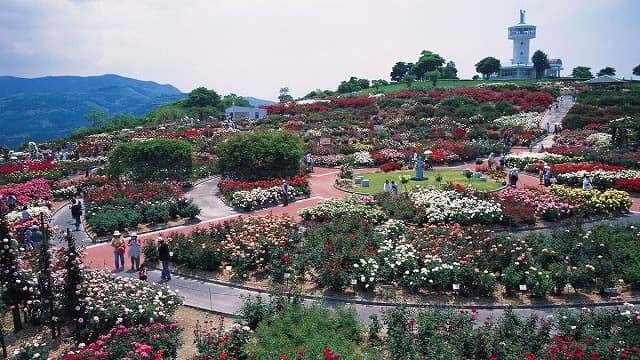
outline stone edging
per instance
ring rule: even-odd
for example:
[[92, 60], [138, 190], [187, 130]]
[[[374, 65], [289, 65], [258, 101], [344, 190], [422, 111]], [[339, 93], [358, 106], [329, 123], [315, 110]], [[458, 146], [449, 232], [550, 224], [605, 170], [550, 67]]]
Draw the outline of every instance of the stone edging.
[[[513, 308], [514, 309], [539, 309], [562, 308], [600, 307], [617, 306], [622, 306], [626, 303], [637, 305], [640, 304], [640, 300], [588, 302], [572, 303], [523, 304], [515, 304], [515, 305], [496, 303], [480, 304], [459, 304], [415, 303], [398, 302], [374, 300], [368, 300], [360, 298], [356, 298], [336, 296], [321, 296], [305, 294], [301, 296], [305, 299], [317, 301], [328, 301], [349, 304], [390, 307], [405, 306], [414, 308], [431, 307], [436, 307], [456, 309], [469, 309], [471, 308], [489, 310]], [[189, 274], [172, 271], [172, 275], [198, 281], [211, 283], [224, 286], [254, 292], [260, 294], [269, 292], [265, 289], [244, 285], [240, 283], [223, 281], [215, 279], [209, 279]], [[161, 270], [154, 265], [147, 265], [150, 269]], [[213, 313], [219, 313], [214, 310]]]

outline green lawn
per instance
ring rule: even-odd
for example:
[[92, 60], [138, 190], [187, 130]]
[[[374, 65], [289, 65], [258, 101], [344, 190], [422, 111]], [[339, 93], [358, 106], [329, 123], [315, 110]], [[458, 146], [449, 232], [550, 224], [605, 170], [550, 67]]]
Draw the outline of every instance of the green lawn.
[[[410, 89], [415, 91], [437, 89], [452, 89], [466, 87], [473, 87], [480, 84], [503, 83], [514, 83], [523, 86], [528, 86], [533, 85], [537, 82], [545, 80], [526, 79], [528, 80], [491, 80], [487, 81], [483, 80], [464, 80], [442, 79], [437, 81], [437, 85], [434, 87], [430, 81], [417, 81], [413, 83]], [[409, 89], [405, 83], [395, 83], [387, 86], [381, 87], [378, 90], [372, 87], [361, 91], [360, 95], [380, 93], [393, 93]], [[551, 82], [555, 80], [547, 80]]]
[[[375, 194], [383, 191], [383, 187], [385, 180], [394, 181], [398, 184], [398, 188], [399, 192], [415, 189], [416, 184], [425, 187], [432, 185], [437, 186], [435, 178], [438, 173], [442, 176], [442, 184], [449, 182], [462, 184], [468, 186], [470, 181], [462, 174], [462, 170], [443, 170], [438, 169], [434, 170], [424, 170], [424, 176], [425, 180], [421, 181], [410, 180], [407, 184], [402, 184], [399, 177], [403, 175], [415, 176], [415, 170], [411, 170], [397, 171], [385, 173], [384, 172], [355, 174], [354, 176], [363, 176], [363, 179], [369, 179], [370, 183], [369, 187], [363, 187], [360, 185], [356, 185], [355, 191], [363, 193]], [[482, 191], [489, 191], [496, 190], [502, 187], [501, 183], [497, 183], [490, 179], [484, 182], [473, 176], [470, 183], [472, 188]]]

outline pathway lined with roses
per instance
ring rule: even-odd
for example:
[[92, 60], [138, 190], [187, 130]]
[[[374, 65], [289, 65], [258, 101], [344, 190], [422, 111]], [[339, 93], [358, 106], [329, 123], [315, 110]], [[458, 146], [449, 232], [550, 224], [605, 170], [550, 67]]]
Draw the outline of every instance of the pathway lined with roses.
[[[249, 289], [241, 285], [234, 285], [221, 281], [205, 281], [177, 275], [167, 285], [185, 296], [185, 304], [192, 306], [225, 314], [235, 314], [242, 302], [240, 298], [256, 294], [256, 290]], [[270, 213], [274, 215], [288, 215], [294, 219], [299, 220], [298, 211], [303, 208], [310, 207], [325, 199], [343, 197], [350, 194], [339, 190], [334, 187], [335, 178], [339, 173], [339, 169], [333, 168], [315, 168], [310, 180], [312, 189], [310, 197], [292, 202], [286, 208], [281, 205], [250, 212], [251, 215], [261, 215]], [[84, 263], [91, 268], [113, 270], [113, 258], [112, 249], [107, 242], [88, 247]], [[188, 233], [197, 229], [205, 229], [213, 224], [241, 216], [246, 216], [248, 213], [238, 213], [195, 224], [142, 234], [141, 238], [145, 241], [154, 241], [158, 235], [166, 236], [173, 232]], [[358, 314], [365, 321], [370, 313], [380, 313], [386, 306], [375, 306], [363, 305], [358, 307]], [[517, 188], [530, 187], [545, 188], [540, 186], [538, 178], [522, 174]], [[199, 186], [209, 186], [209, 190], [200, 188], [198, 193], [216, 194], [215, 182], [206, 182]], [[149, 274], [149, 281], [160, 282], [160, 270], [152, 270]], [[634, 204], [632, 210], [640, 212], [640, 196], [633, 197]], [[119, 272], [115, 275], [129, 277], [137, 277], [136, 272]], [[473, 168], [474, 164], [463, 164], [451, 168], [458, 169]], [[482, 316], [495, 316], [491, 309], [483, 311]], [[356, 173], [376, 171], [378, 169], [358, 169]], [[533, 310], [521, 309], [524, 314]], [[524, 149], [515, 149], [515, 152], [520, 152]], [[130, 266], [128, 258], [125, 267]]]

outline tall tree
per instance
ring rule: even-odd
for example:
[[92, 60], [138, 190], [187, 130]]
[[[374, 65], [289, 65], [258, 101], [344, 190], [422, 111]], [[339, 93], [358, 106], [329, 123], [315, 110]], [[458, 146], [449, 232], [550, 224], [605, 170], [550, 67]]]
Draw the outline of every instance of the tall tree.
[[603, 75], [615, 76], [616, 74], [616, 69], [608, 66], [599, 71], [597, 74], [597, 76], [605, 76]]
[[442, 73], [442, 78], [445, 79], [458, 79], [457, 74], [458, 71], [454, 62], [453, 61], [449, 61], [445, 66]]
[[476, 71], [482, 74], [485, 81], [490, 79], [491, 74], [499, 72], [501, 66], [500, 62], [497, 58], [491, 57], [486, 57], [475, 64]]
[[236, 105], [234, 106], [249, 107], [253, 107], [244, 97], [231, 93], [230, 95], [224, 96], [221, 102], [222, 107], [226, 109], [227, 108]]
[[85, 120], [89, 121], [94, 128], [99, 128], [103, 126], [106, 122], [108, 118], [108, 111], [104, 111], [96, 109], [94, 109], [88, 114], [84, 116]]
[[632, 71], [633, 71], [633, 75], [640, 76], [640, 65], [639, 65], [635, 67], [634, 67]]
[[440, 70], [432, 70], [434, 71], [429, 71], [424, 74], [424, 79], [432, 82], [432, 85], [435, 87], [437, 83], [437, 81], [441, 78], [441, 74]]
[[370, 81], [367, 79], [360, 79], [356, 77], [352, 76], [348, 81], [342, 81], [338, 87], [337, 92], [340, 93], [348, 93], [362, 90], [370, 87]]
[[284, 88], [280, 88], [278, 98], [280, 102], [293, 101], [293, 97], [290, 95], [289, 94], [289, 88], [287, 87], [282, 87]]
[[204, 87], [198, 87], [190, 92], [188, 96], [188, 105], [192, 107], [204, 107], [208, 106], [217, 107], [220, 102], [220, 97], [214, 90], [210, 90]]
[[574, 67], [571, 76], [575, 78], [593, 78], [593, 75], [590, 67], [582, 66], [576, 66], [578, 67]]
[[416, 81], [416, 76], [408, 73], [407, 75], [406, 73], [402, 80], [407, 86], [409, 88], [411, 88], [412, 84]]
[[391, 81], [400, 82], [407, 73], [409, 73], [414, 64], [411, 63], [401, 62], [397, 62], [392, 68], [392, 70], [390, 74]]
[[389, 85], [389, 84], [386, 80], [380, 79], [376, 80], [372, 80], [372, 85], [378, 92], [381, 87]]
[[547, 54], [540, 50], [536, 50], [533, 55], [531, 60], [534, 66], [534, 70], [536, 71], [536, 79], [540, 79], [544, 77], [544, 71], [550, 67], [548, 59]]
[[423, 50], [419, 59], [415, 65], [413, 66], [412, 71], [416, 76], [419, 80], [424, 80], [425, 73], [440, 69], [446, 60], [439, 55], [427, 50]]
[[300, 161], [304, 155], [301, 138], [295, 132], [270, 130], [268, 131], [258, 131], [227, 138], [225, 142], [219, 143], [216, 152], [218, 159], [216, 163], [218, 170], [222, 175], [235, 179], [262, 179], [287, 178], [299, 174]]
[[117, 145], [109, 154], [109, 174], [115, 178], [122, 176], [135, 181], [172, 179], [177, 180], [184, 180], [189, 178], [192, 172], [193, 165], [192, 158], [193, 153], [191, 144], [181, 140], [163, 139], [159, 138], [145, 141], [133, 141]]

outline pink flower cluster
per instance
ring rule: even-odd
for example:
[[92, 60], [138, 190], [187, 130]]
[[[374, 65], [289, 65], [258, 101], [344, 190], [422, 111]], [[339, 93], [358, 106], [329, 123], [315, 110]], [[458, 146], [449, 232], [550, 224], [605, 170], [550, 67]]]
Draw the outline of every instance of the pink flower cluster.
[[49, 184], [46, 179], [38, 178], [21, 184], [4, 186], [0, 188], [0, 197], [5, 200], [9, 194], [15, 195], [19, 204], [25, 204], [47, 198], [51, 199], [51, 192]]

